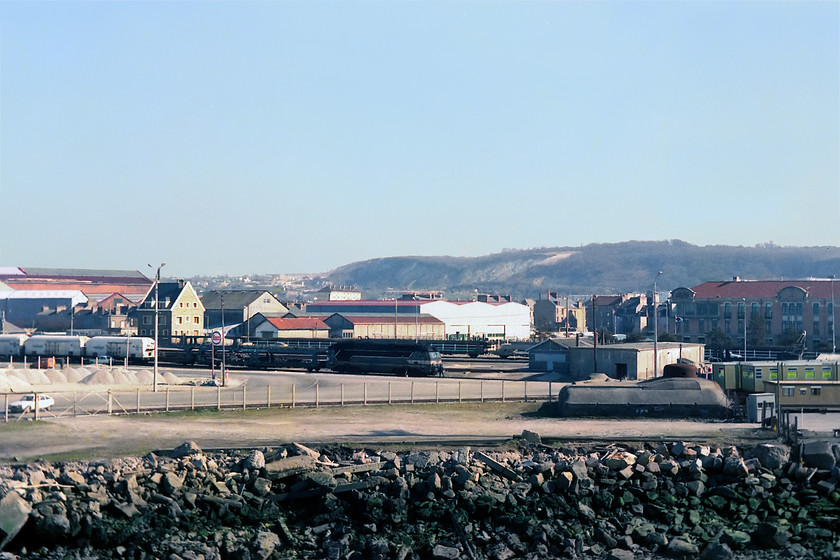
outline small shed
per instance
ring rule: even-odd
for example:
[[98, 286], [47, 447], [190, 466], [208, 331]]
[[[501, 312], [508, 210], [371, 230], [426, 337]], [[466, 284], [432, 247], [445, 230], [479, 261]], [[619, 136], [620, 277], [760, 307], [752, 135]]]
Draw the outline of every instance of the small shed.
[[565, 346], [553, 340], [548, 339], [531, 347], [528, 351], [529, 363], [529, 370], [533, 371], [548, 372], [554, 372], [562, 374], [569, 374], [569, 349]]

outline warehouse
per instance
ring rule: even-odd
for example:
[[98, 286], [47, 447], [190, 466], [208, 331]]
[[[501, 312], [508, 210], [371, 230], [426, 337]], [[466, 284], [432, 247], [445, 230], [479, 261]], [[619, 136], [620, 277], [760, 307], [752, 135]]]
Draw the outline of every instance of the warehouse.
[[497, 341], [514, 340], [528, 340], [531, 335], [531, 313], [528, 306], [512, 302], [457, 302], [438, 300], [379, 300], [371, 301], [361, 300], [359, 301], [331, 301], [310, 303], [306, 307], [306, 315], [327, 317], [336, 313], [346, 317], [361, 317], [366, 315], [389, 316], [399, 323], [410, 325], [417, 318], [425, 315], [433, 317], [443, 324], [443, 334], [445, 338], [484, 338]]

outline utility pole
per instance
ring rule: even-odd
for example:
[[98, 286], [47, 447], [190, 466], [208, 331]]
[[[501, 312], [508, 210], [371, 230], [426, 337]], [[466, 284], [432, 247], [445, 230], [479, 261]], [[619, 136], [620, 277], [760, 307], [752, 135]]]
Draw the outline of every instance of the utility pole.
[[658, 371], [659, 373], [658, 364], [658, 322], [657, 317], [658, 317], [657, 294], [656, 282], [659, 276], [663, 274], [663, 271], [659, 271], [653, 281], [653, 292], [652, 296], [653, 302], [654, 328], [654, 377], [658, 377]]
[[224, 301], [223, 292], [220, 295], [221, 321], [221, 327], [222, 355], [222, 386], [226, 387], [227, 385], [226, 354], [226, 341], [225, 330], [224, 307]]
[[[155, 342], [153, 380], [153, 391], [157, 393], [157, 382], [159, 371], [159, 294], [160, 272], [161, 268], [167, 264], [162, 262], [156, 269], [155, 284], [155, 332], [154, 330]], [[151, 264], [147, 264], [147, 266], [154, 269]]]
[[592, 315], [593, 342], [593, 373], [597, 373], [597, 337], [596, 314], [596, 299], [597, 295], [593, 294], [591, 301]]

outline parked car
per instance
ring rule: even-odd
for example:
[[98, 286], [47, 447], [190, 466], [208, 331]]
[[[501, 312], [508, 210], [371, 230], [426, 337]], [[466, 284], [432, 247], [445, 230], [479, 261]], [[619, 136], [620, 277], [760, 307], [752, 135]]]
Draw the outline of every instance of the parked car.
[[[35, 395], [31, 394], [23, 396], [20, 400], [14, 401], [9, 404], [9, 411], [15, 413], [23, 413], [31, 411], [34, 411], [35, 403]], [[55, 403], [53, 398], [45, 394], [38, 394], [38, 406], [39, 410], [49, 410]]]

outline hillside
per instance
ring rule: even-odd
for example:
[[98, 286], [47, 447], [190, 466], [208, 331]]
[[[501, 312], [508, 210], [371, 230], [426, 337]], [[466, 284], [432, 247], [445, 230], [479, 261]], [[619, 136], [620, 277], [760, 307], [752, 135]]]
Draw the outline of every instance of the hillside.
[[549, 290], [571, 295], [649, 291], [657, 271], [663, 271], [657, 282], [658, 291], [663, 292], [682, 286], [690, 287], [705, 281], [728, 280], [735, 276], [747, 279], [826, 277], [840, 272], [840, 247], [785, 247], [767, 244], [754, 247], [732, 246], [698, 246], [677, 240], [664, 241], [633, 241], [609, 244], [593, 244], [576, 247], [550, 247], [522, 250], [507, 250], [500, 253], [477, 257], [419, 256], [389, 257], [351, 263], [327, 273], [324, 278], [332, 284], [358, 286], [368, 298], [387, 296], [402, 290], [440, 290], [448, 298], [468, 297], [475, 292], [509, 294], [517, 299], [534, 298]]

